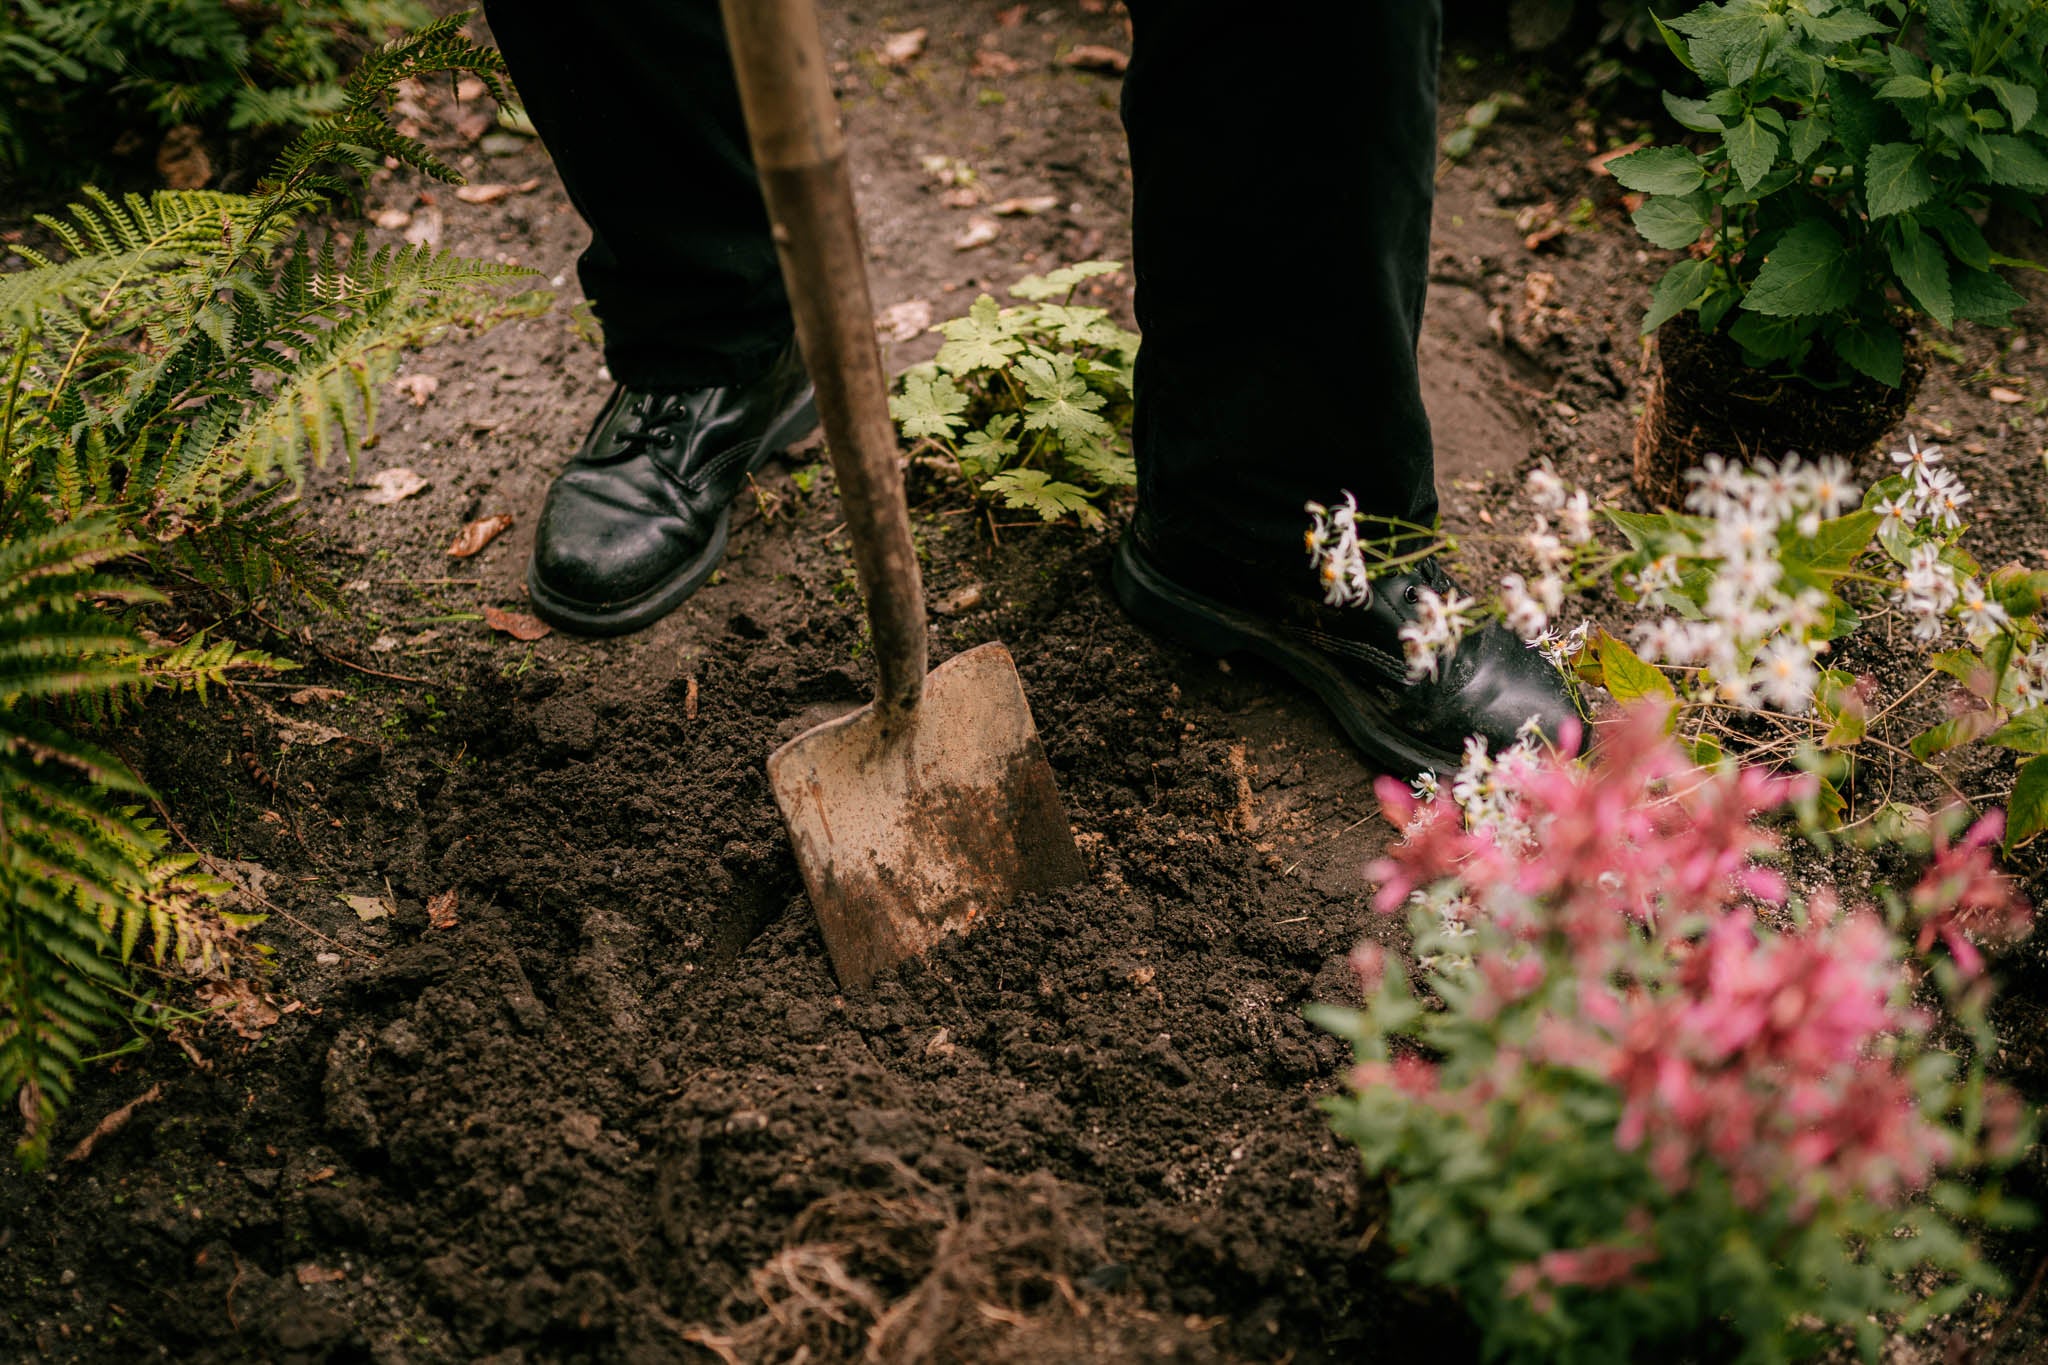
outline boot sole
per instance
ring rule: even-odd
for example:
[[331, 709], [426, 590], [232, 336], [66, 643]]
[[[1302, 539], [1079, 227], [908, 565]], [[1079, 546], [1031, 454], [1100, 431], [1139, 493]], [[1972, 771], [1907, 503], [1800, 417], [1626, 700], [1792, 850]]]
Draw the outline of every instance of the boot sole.
[[1211, 655], [1251, 654], [1273, 665], [1316, 694], [1357, 749], [1388, 772], [1405, 778], [1426, 771], [1445, 773], [1458, 769], [1463, 756], [1418, 741], [1399, 726], [1380, 701], [1317, 651], [1291, 640], [1262, 619], [1181, 587], [1145, 561], [1127, 535], [1117, 548], [1112, 567], [1112, 586], [1124, 610], [1144, 627]]
[[[556, 594], [540, 580], [535, 562], [530, 558], [526, 578], [528, 593], [537, 615], [551, 624], [579, 635], [606, 637], [631, 633], [649, 626], [677, 608], [704, 584], [720, 564], [728, 542], [731, 510], [721, 511], [704, 551], [678, 567], [667, 579], [630, 599], [614, 604], [592, 604]], [[752, 474], [818, 425], [814, 396], [809, 396], [769, 428], [746, 471]]]

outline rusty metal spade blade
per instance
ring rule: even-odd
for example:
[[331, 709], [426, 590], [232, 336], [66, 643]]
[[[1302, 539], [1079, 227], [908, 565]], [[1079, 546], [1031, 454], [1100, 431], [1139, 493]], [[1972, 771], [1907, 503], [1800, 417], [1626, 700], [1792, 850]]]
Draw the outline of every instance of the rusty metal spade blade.
[[723, 0], [723, 10], [750, 135], [803, 353], [813, 381], [867, 610], [879, 681], [874, 703], [793, 739], [769, 757], [769, 775], [839, 978], [850, 990], [863, 987], [877, 972], [988, 916], [1018, 895], [1073, 883], [1084, 874], [1014, 663], [1000, 643], [968, 650], [926, 676], [926, 618], [898, 451], [877, 344], [844, 148], [812, 0]]
[[960, 932], [1020, 894], [1072, 884], [1084, 871], [1012, 658], [1001, 643], [987, 643], [949, 659], [927, 676], [918, 705], [897, 723], [876, 703], [813, 729], [782, 746], [768, 761], [769, 776], [839, 978], [852, 989], [863, 985], [879, 970], [924, 950], [946, 933]]

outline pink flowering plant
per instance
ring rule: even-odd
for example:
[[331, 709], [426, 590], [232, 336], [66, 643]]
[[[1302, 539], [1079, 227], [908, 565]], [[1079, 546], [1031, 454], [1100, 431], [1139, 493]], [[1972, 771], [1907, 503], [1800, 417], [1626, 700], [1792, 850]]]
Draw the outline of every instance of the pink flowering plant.
[[[1530, 571], [1504, 574], [1490, 600], [1424, 589], [1403, 639], [1413, 676], [1432, 676], [1465, 635], [1487, 619], [1499, 619], [1573, 676], [1622, 702], [1654, 700], [1674, 709], [1674, 728], [1703, 765], [1719, 760], [1738, 735], [1743, 757], [1815, 773], [1808, 814], [1822, 826], [1869, 821], [1925, 831], [1927, 810], [1874, 802], [1852, 812], [1843, 789], [1856, 764], [1930, 764], [1941, 754], [1974, 740], [2012, 749], [2026, 760], [2008, 797], [2010, 845], [2048, 829], [2048, 573], [2013, 565], [1987, 572], [1965, 548], [1970, 493], [1937, 447], [1909, 438], [1882, 479], [1865, 489], [1840, 459], [1731, 462], [1712, 456], [1696, 471], [1683, 509], [1642, 513], [1602, 506], [1543, 462], [1527, 476], [1532, 528], [1514, 540]], [[1378, 540], [1359, 533], [1364, 519], [1349, 496], [1335, 507], [1310, 504], [1309, 555], [1332, 605], [1369, 601], [1374, 575], [1426, 554], [1458, 552], [1458, 540], [1397, 524]], [[1919, 644], [1926, 660], [1889, 687], [1833, 664], [1840, 642], [1860, 629]], [[1611, 586], [1637, 616], [1615, 631], [1561, 622], [1566, 601], [1598, 585]], [[1931, 726], [1908, 702], [1945, 676], [1962, 685], [1946, 715]]]
[[1729, 764], [1703, 770], [1666, 732], [1658, 708], [1638, 708], [1606, 732], [1590, 763], [1523, 745], [1493, 760], [1482, 789], [1425, 799], [1384, 778], [1380, 798], [1403, 839], [1372, 872], [1381, 911], [1407, 910], [1417, 960], [1407, 964], [1371, 942], [1353, 956], [1368, 1001], [1362, 1010], [1317, 1007], [1317, 1021], [1353, 1043], [1357, 1058], [1348, 1093], [1328, 1102], [1335, 1127], [1392, 1187], [1386, 1227], [1405, 1277], [1457, 1290], [1494, 1356], [1527, 1362], [1652, 1360], [1661, 1348], [1758, 1362], [1810, 1358], [1850, 1340], [1872, 1361], [1888, 1331], [1912, 1332], [1975, 1292], [2004, 1290], [1968, 1229], [2017, 1222], [2027, 1211], [2001, 1196], [1994, 1173], [2026, 1144], [2019, 1102], [1984, 1073], [1992, 1046], [1982, 945], [2026, 932], [2030, 911], [1992, 861], [1999, 817], [1984, 817], [1958, 840], [1936, 839], [1924, 878], [1873, 906], [1840, 906], [1825, 888], [1796, 897], [1767, 861], [1778, 845], [1762, 823], [1814, 782]]

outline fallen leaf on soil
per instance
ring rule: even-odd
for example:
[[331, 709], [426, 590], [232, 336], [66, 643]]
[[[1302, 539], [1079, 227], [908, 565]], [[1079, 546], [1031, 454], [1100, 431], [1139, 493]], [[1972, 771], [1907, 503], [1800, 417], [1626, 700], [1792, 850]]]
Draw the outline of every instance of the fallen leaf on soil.
[[527, 641], [537, 640], [551, 633], [552, 628], [533, 615], [505, 611], [499, 608], [486, 606], [483, 613], [485, 623], [489, 629], [509, 635], [518, 640]]
[[63, 1159], [68, 1163], [80, 1162], [88, 1158], [98, 1142], [122, 1129], [140, 1106], [161, 1099], [162, 1087], [160, 1083], [153, 1085], [140, 1096], [106, 1115]]
[[928, 300], [912, 299], [892, 305], [876, 317], [876, 327], [882, 339], [893, 342], [909, 341], [928, 330], [932, 321], [932, 306]]
[[411, 225], [404, 231], [404, 240], [410, 244], [437, 248], [441, 240], [443, 224], [442, 214], [438, 208], [428, 207], [422, 209], [414, 215]]
[[379, 471], [367, 480], [368, 491], [364, 494], [364, 500], [374, 505], [389, 505], [416, 494], [428, 487], [428, 481], [409, 468], [395, 467]]
[[941, 202], [945, 207], [955, 209], [967, 209], [975, 207], [983, 198], [978, 186], [964, 185], [944, 190], [939, 197]]
[[1589, 159], [1586, 164], [1587, 169], [1597, 175], [1611, 175], [1608, 164], [1619, 158], [1640, 150], [1649, 145], [1648, 140], [1638, 140], [1627, 145], [1601, 153]]
[[1015, 75], [1021, 68], [1021, 64], [1014, 58], [996, 48], [984, 46], [978, 49], [968, 71], [971, 79], [990, 79]]
[[480, 107], [459, 113], [453, 120], [454, 131], [462, 141], [473, 143], [494, 126], [495, 119], [492, 113]]
[[482, 98], [487, 91], [487, 87], [483, 81], [474, 77], [464, 77], [456, 83], [456, 96], [459, 101], [468, 102]]
[[923, 53], [928, 35], [928, 30], [922, 26], [905, 32], [885, 35], [883, 40], [874, 50], [875, 57], [883, 66], [895, 69], [902, 69]]
[[953, 241], [954, 250], [961, 251], [976, 249], [993, 241], [1000, 235], [1001, 225], [993, 217], [977, 216], [970, 219], [966, 227]]
[[310, 686], [293, 691], [287, 695], [287, 700], [293, 704], [304, 705], [341, 699], [348, 694], [342, 689], [320, 686]]
[[281, 1016], [279, 1011], [259, 996], [247, 982], [235, 980], [224, 982], [207, 982], [200, 987], [197, 993], [200, 1000], [218, 1012], [220, 1018], [245, 1039], [258, 1039], [264, 1030], [277, 1023]]
[[991, 213], [1000, 216], [1027, 216], [1045, 213], [1058, 206], [1058, 196], [1042, 195], [1006, 198], [991, 206]]
[[329, 1166], [313, 1173], [307, 1177], [306, 1184], [317, 1184], [332, 1178], [336, 1173], [336, 1168]]
[[430, 927], [437, 929], [452, 929], [457, 923], [458, 893], [454, 888], [429, 898], [427, 905]]
[[538, 188], [542, 182], [542, 177], [532, 177], [519, 183], [513, 187], [519, 193], [529, 193]]
[[375, 225], [382, 230], [393, 231], [408, 227], [413, 221], [411, 212], [403, 209], [392, 208], [379, 211], [373, 218]]
[[2000, 386], [1990, 388], [1988, 396], [1995, 402], [2003, 404], [2017, 404], [2025, 401], [2025, 394], [2010, 388]]
[[934, 613], [944, 616], [956, 615], [972, 609], [980, 604], [984, 596], [982, 587], [977, 584], [969, 584], [953, 591], [933, 601], [931, 609]]
[[513, 524], [514, 518], [508, 514], [497, 514], [467, 523], [449, 547], [446, 554], [450, 557], [467, 558], [476, 555]]
[[1004, 28], [1015, 28], [1019, 26], [1025, 16], [1027, 8], [1026, 3], [1018, 3], [997, 13], [995, 17], [998, 26]]
[[474, 204], [490, 204], [506, 197], [514, 192], [513, 186], [503, 183], [474, 183], [457, 186], [454, 192], [456, 197], [464, 202]]
[[374, 896], [354, 895], [344, 895], [341, 899], [365, 922], [388, 917], [390, 913], [390, 909], [382, 898]]
[[700, 687], [698, 678], [693, 674], [687, 677], [685, 703], [685, 716], [687, 720], [693, 721], [697, 718], [699, 706]]
[[213, 170], [204, 142], [202, 130], [195, 125], [181, 124], [168, 131], [159, 147], [156, 157], [156, 167], [170, 190], [195, 190], [203, 187], [212, 179]]
[[1060, 59], [1063, 65], [1079, 69], [1121, 74], [1126, 71], [1129, 61], [1128, 55], [1119, 50], [1102, 45], [1082, 44], [1072, 48]]
[[282, 747], [297, 745], [315, 747], [335, 741], [353, 739], [346, 732], [318, 722], [288, 717], [259, 702], [257, 704], [266, 718], [276, 727], [275, 741]]
[[399, 377], [391, 381], [391, 387], [407, 398], [415, 408], [424, 407], [429, 398], [438, 390], [438, 377], [420, 372]]
[[346, 1278], [346, 1271], [339, 1269], [327, 1269], [312, 1263], [304, 1263], [295, 1268], [295, 1277], [300, 1286], [310, 1286], [319, 1284], [336, 1282]]
[[369, 647], [372, 653], [385, 653], [398, 648], [402, 642], [399, 636], [388, 634], [381, 634], [372, 641]]

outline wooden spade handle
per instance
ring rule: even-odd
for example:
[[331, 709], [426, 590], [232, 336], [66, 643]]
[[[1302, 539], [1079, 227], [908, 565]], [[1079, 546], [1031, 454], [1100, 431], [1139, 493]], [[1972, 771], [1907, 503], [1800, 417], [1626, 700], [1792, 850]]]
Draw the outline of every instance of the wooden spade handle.
[[903, 713], [917, 705], [927, 669], [925, 616], [920, 578], [903, 487], [896, 430], [887, 407], [887, 378], [881, 363], [845, 152], [813, 0], [721, 0], [747, 124], [802, 349], [815, 389], [868, 613], [879, 673], [877, 704], [886, 712]]

